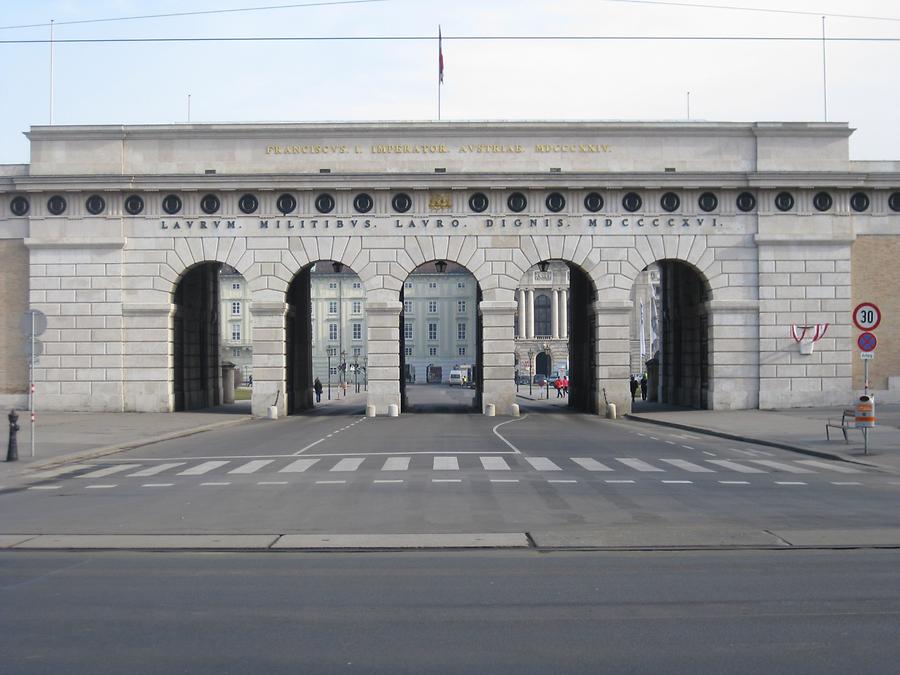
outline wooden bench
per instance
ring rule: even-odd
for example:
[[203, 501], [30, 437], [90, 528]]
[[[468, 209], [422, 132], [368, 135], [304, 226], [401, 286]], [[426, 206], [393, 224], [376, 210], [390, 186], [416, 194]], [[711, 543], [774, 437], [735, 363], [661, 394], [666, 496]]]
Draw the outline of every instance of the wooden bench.
[[855, 409], [843, 409], [840, 423], [832, 421], [830, 417], [825, 424], [826, 432], [826, 439], [830, 442], [830, 428], [836, 428], [841, 429], [846, 443], [849, 443], [848, 434], [848, 430], [856, 428], [855, 423]]

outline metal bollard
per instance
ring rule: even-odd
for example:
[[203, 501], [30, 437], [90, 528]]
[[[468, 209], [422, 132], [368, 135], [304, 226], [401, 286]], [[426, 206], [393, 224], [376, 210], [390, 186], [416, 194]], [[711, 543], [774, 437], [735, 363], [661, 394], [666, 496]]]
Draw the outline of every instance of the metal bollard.
[[18, 461], [17, 432], [21, 429], [17, 423], [18, 419], [18, 415], [14, 409], [12, 409], [8, 416], [10, 426], [9, 433], [8, 451], [7, 453], [6, 462]]

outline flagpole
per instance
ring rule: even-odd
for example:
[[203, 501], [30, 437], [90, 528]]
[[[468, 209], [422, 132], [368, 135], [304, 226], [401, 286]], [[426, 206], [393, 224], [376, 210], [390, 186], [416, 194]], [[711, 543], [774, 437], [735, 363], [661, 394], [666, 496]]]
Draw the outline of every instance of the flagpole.
[[437, 118], [439, 122], [441, 119], [441, 92], [443, 73], [442, 44], [440, 24], [439, 27], [439, 56], [438, 60], [439, 64], [438, 91], [438, 113]]

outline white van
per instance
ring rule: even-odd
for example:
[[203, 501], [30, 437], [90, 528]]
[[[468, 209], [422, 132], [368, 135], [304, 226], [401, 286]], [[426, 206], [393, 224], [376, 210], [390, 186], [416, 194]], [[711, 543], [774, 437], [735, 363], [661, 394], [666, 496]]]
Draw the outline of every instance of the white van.
[[448, 382], [449, 386], [463, 386], [464, 382], [464, 371], [458, 370], [451, 370], [449, 374], [449, 378]]

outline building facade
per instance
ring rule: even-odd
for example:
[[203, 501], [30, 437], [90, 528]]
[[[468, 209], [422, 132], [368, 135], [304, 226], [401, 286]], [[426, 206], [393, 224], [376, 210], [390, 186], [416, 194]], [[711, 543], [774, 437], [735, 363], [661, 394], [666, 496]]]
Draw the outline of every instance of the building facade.
[[[4, 325], [3, 398], [20, 406], [29, 385], [18, 318], [29, 307], [48, 317], [35, 378], [41, 407], [59, 410], [169, 410], [216, 402], [221, 354], [213, 321], [221, 310], [215, 279], [223, 263], [246, 279], [252, 324], [253, 410], [259, 414], [273, 404], [285, 412], [308, 405], [313, 372], [311, 314], [310, 266], [334, 260], [360, 277], [369, 401], [380, 415], [400, 402], [403, 287], [411, 272], [425, 263], [455, 263], [472, 273], [478, 287], [474, 321], [478, 400], [507, 413], [515, 400], [515, 372], [522, 339], [541, 341], [548, 302], [528, 299], [529, 290], [549, 300], [550, 340], [567, 341], [573, 407], [599, 412], [607, 400], [628, 411], [636, 282], [643, 270], [658, 269], [658, 330], [661, 399], [713, 409], [846, 404], [863, 382], [851, 314], [859, 301], [877, 302], [884, 313], [870, 381], [880, 400], [900, 399], [900, 312], [894, 261], [900, 245], [900, 162], [851, 162], [846, 123], [388, 123], [34, 127], [29, 165], [0, 166], [0, 256], [5, 264], [3, 295], [11, 320]], [[568, 267], [568, 287], [525, 275], [533, 268], [561, 269]]]

